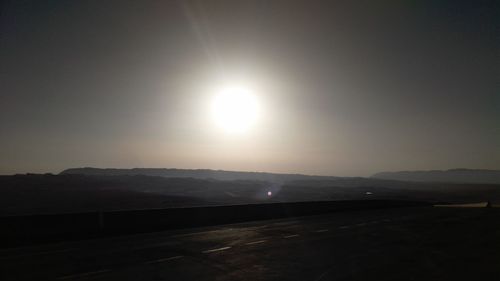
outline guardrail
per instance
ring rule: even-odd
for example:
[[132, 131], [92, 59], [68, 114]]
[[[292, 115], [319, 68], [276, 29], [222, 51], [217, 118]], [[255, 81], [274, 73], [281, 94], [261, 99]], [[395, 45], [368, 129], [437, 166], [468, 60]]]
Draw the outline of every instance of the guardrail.
[[330, 201], [308, 202], [275, 203], [181, 208], [95, 212], [45, 215], [9, 216], [0, 217], [1, 233], [0, 247], [9, 247], [30, 244], [91, 238], [106, 236], [158, 231], [164, 230], [234, 223], [248, 221], [272, 219], [300, 216], [314, 215], [339, 211], [384, 208], [412, 207], [421, 206], [431, 206], [430, 203], [410, 201], [372, 200], [359, 200], [355, 201]]

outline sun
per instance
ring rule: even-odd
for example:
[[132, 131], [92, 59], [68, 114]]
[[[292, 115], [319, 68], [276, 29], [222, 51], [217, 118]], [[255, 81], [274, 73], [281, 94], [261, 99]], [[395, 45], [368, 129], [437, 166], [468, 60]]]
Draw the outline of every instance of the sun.
[[212, 111], [215, 123], [226, 132], [231, 133], [243, 133], [248, 131], [253, 126], [254, 126], [258, 118], [259, 111], [257, 98], [249, 88], [241, 86], [225, 86], [215, 97], [212, 106]]

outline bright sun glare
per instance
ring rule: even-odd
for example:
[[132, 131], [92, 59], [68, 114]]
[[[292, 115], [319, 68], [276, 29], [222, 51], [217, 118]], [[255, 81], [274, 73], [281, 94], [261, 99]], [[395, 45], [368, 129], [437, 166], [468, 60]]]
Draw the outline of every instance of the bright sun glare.
[[217, 125], [225, 131], [229, 133], [242, 133], [248, 131], [255, 123], [258, 117], [258, 104], [255, 96], [250, 89], [240, 86], [232, 86], [223, 88], [214, 99], [212, 110], [214, 119]]

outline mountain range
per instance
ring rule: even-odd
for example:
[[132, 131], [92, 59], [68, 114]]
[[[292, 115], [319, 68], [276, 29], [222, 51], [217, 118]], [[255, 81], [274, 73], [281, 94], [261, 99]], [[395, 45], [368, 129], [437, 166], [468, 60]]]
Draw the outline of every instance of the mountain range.
[[301, 180], [314, 180], [343, 181], [348, 180], [365, 181], [370, 179], [389, 180], [416, 182], [478, 183], [485, 184], [500, 184], [500, 170], [468, 169], [435, 170], [421, 171], [406, 171], [384, 172], [377, 173], [368, 178], [321, 176], [297, 174], [288, 174], [257, 172], [228, 171], [222, 170], [198, 169], [149, 168], [118, 169], [110, 168], [104, 169], [87, 167], [85, 168], [75, 168], [64, 170], [60, 174], [64, 175], [73, 174], [103, 176], [132, 176], [136, 175], [168, 177], [173, 178], [182, 178], [211, 179], [225, 181], [243, 180], [262, 181], [274, 183], [282, 183]]
[[405, 181], [426, 182], [437, 182], [460, 183], [471, 183], [494, 184], [500, 184], [500, 170], [470, 169], [452, 169], [448, 170], [439, 170], [415, 171], [381, 172], [373, 175], [371, 178], [379, 179]]

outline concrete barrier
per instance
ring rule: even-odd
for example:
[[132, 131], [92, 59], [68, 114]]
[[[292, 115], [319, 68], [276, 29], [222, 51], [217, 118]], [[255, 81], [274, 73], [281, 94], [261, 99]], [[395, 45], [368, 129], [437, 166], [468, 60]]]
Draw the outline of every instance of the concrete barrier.
[[15, 216], [6, 216], [0, 217], [1, 233], [0, 247], [8, 247], [31, 244], [90, 238], [174, 229], [226, 224], [230, 223], [322, 214], [336, 211], [425, 206], [432, 206], [428, 203], [408, 201], [373, 200], [361, 200], [357, 201], [331, 201], [278, 203], [239, 205], [200, 207], [117, 211], [43, 215]]

